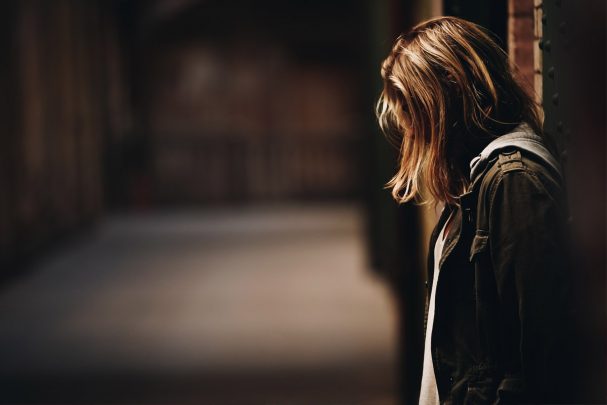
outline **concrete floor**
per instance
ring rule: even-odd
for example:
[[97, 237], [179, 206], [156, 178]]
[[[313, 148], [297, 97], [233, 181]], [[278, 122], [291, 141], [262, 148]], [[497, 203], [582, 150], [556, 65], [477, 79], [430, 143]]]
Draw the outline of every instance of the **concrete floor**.
[[0, 403], [118, 403], [275, 404], [395, 404], [396, 315], [386, 286], [366, 269], [361, 213], [355, 206], [328, 206], [320, 207], [270, 206], [108, 217], [95, 231], [52, 254], [21, 278], [0, 289]]

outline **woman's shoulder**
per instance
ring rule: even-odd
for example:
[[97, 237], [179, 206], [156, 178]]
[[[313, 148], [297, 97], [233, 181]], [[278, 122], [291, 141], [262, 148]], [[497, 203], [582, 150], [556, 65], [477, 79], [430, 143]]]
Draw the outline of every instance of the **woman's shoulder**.
[[489, 163], [486, 171], [481, 182], [481, 189], [492, 190], [500, 184], [505, 177], [513, 178], [517, 178], [521, 181], [528, 179], [537, 184], [538, 183], [548, 190], [561, 190], [563, 187], [563, 181], [561, 172], [556, 170], [551, 164], [537, 155], [520, 148], [512, 147], [500, 151]]
[[533, 131], [529, 125], [523, 122], [513, 130], [490, 141], [476, 158], [471, 161], [470, 179], [473, 184], [482, 180], [485, 186], [492, 185], [499, 181], [510, 173], [518, 173], [512, 177], [525, 177], [522, 173], [556, 184], [560, 183], [563, 176], [561, 163], [547, 139]]
[[566, 208], [566, 197], [562, 179], [549, 165], [533, 154], [517, 148], [512, 148], [498, 152], [489, 164], [480, 182], [478, 197], [478, 209], [482, 212], [489, 213], [496, 204], [507, 203], [512, 200], [526, 201], [528, 205], [535, 205], [547, 202]]

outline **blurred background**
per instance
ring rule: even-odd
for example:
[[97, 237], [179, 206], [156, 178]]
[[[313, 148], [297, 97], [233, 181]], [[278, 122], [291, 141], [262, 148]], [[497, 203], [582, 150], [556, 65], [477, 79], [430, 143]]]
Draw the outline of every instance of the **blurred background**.
[[2, 2], [0, 92], [0, 403], [45, 404], [413, 404], [417, 399], [421, 365], [425, 255], [437, 212], [410, 204], [398, 207], [382, 187], [396, 169], [396, 155], [377, 130], [373, 109], [381, 87], [379, 67], [397, 35], [428, 17], [453, 14], [476, 22], [493, 31], [519, 67], [521, 79], [545, 106], [545, 129], [558, 139], [566, 159], [575, 235], [576, 269], [584, 292], [581, 324], [585, 348], [582, 389], [586, 402], [606, 403], [605, 266], [605, 111], [605, 4], [601, 1], [535, 0], [289, 0], [9, 0]]

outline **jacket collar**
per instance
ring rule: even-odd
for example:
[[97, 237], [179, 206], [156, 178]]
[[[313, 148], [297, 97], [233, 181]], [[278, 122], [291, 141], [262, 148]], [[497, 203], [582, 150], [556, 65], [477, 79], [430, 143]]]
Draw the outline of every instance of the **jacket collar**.
[[510, 133], [500, 136], [492, 141], [482, 150], [480, 154], [471, 160], [470, 165], [470, 181], [472, 185], [477, 180], [487, 167], [492, 158], [502, 150], [513, 146], [528, 152], [538, 157], [548, 164], [561, 177], [561, 168], [560, 164], [553, 155], [546, 147], [541, 137], [533, 132], [530, 126], [526, 123], [522, 122]]

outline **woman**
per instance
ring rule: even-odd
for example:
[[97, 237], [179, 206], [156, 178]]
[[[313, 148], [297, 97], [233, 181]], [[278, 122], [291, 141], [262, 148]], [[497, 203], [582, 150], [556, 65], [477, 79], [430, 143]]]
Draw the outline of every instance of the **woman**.
[[507, 55], [480, 26], [455, 17], [442, 17], [421, 23], [405, 35], [399, 37], [381, 69], [384, 87], [376, 110], [383, 132], [400, 148], [399, 170], [388, 184], [395, 199], [401, 203], [412, 200], [445, 204], [430, 241], [425, 324], [425, 347], [419, 404], [460, 403], [526, 403], [571, 401], [565, 394], [570, 386], [565, 375], [569, 365], [562, 345], [566, 336], [568, 291], [567, 208], [557, 149], [549, 137], [542, 132], [539, 107], [515, 79]]

